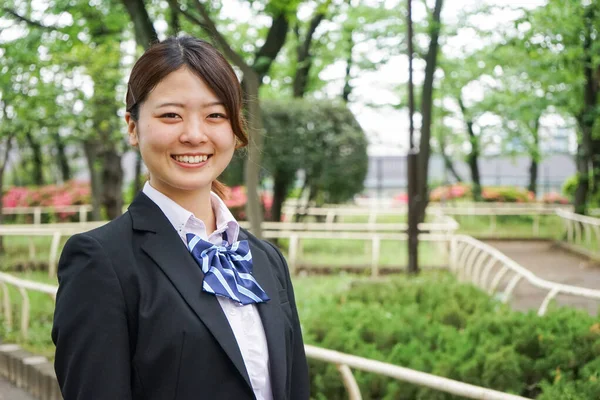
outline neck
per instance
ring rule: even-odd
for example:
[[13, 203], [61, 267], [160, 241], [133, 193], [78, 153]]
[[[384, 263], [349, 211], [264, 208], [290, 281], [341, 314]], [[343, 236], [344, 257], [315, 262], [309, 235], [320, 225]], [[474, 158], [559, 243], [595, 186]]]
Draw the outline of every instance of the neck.
[[212, 206], [210, 188], [194, 191], [183, 190], [179, 191], [171, 191], [167, 193], [164, 192], [155, 186], [150, 179], [150, 184], [157, 190], [167, 196], [172, 200], [185, 209], [193, 213], [195, 217], [203, 221], [208, 235], [216, 230], [216, 218]]

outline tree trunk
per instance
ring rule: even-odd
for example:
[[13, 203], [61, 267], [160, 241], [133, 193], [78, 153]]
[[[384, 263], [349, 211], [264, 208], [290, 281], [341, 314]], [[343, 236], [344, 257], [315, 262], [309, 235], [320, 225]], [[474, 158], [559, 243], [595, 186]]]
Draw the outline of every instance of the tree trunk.
[[271, 66], [284, 44], [286, 39], [289, 26], [288, 16], [284, 12], [280, 12], [273, 20], [268, 32], [264, 43], [255, 55], [255, 58], [252, 66], [253, 70], [258, 74], [259, 87], [261, 85], [264, 77], [268, 72]]
[[103, 193], [102, 191], [103, 205], [105, 208], [107, 217], [110, 220], [114, 219], [122, 214], [123, 204], [122, 188], [123, 176], [123, 172], [120, 155], [113, 145], [105, 150], [103, 156], [102, 181]]
[[281, 215], [282, 207], [287, 195], [288, 189], [288, 185], [289, 179], [281, 173], [276, 170], [274, 174], [273, 197], [273, 202], [271, 212], [272, 220], [276, 222], [281, 221]]
[[320, 12], [313, 16], [306, 34], [303, 41], [300, 40], [299, 27], [297, 23], [296, 25], [295, 32], [298, 37], [299, 43], [297, 50], [297, 68], [293, 83], [293, 96], [300, 99], [306, 91], [310, 69], [313, 61], [311, 51], [310, 52], [313, 36], [318, 26], [324, 18], [324, 14]]
[[244, 76], [247, 120], [250, 133], [250, 140], [248, 146], [248, 156], [245, 162], [245, 178], [247, 194], [247, 204], [246, 209], [253, 234], [261, 239], [262, 236], [262, 227], [263, 214], [258, 191], [260, 183], [260, 170], [261, 154], [263, 139], [263, 132], [262, 119], [259, 98], [259, 87], [258, 76], [253, 70], [244, 72]]
[[537, 189], [538, 167], [538, 163], [536, 159], [532, 157], [529, 169], [529, 180], [528, 191], [532, 192], [535, 197], [537, 194]]
[[460, 183], [464, 181], [463, 180], [454, 167], [453, 163], [449, 156], [447, 155], [443, 149], [442, 150], [441, 154], [443, 159], [446, 170], [450, 172], [454, 178], [456, 182]]
[[36, 141], [31, 132], [27, 131], [25, 133], [25, 138], [32, 152], [33, 172], [33, 176], [32, 176], [34, 184], [41, 187], [44, 183], [43, 170], [43, 164], [42, 151], [40, 143]]
[[348, 36], [349, 34], [348, 40], [348, 44], [349, 48], [346, 63], [346, 69], [344, 79], [344, 85], [342, 93], [342, 98], [345, 103], [349, 102], [349, 97], [352, 91], [352, 87], [350, 83], [351, 77], [351, 69], [353, 65], [353, 59], [352, 54], [354, 45], [352, 35], [352, 31], [348, 32]]
[[100, 163], [98, 151], [99, 145], [98, 141], [90, 138], [83, 140], [83, 146], [90, 176], [90, 177], [92, 208], [92, 220], [97, 221], [102, 219], [101, 205], [102, 203], [102, 181], [100, 175]]
[[467, 111], [461, 96], [458, 97], [458, 102], [466, 124], [469, 141], [471, 145], [471, 150], [467, 157], [467, 161], [470, 170], [472, 183], [472, 193], [474, 201], [481, 201], [482, 197], [481, 193], [482, 193], [479, 169], [478, 166], [478, 160], [480, 153], [479, 139], [474, 132], [472, 119], [467, 115]]
[[586, 214], [588, 198], [592, 183], [597, 186], [594, 181], [590, 182], [590, 172], [596, 172], [594, 170], [590, 171], [590, 167], [599, 157], [593, 155], [593, 131], [594, 123], [598, 113], [596, 109], [598, 100], [598, 78], [594, 75], [597, 71], [592, 68], [592, 47], [594, 39], [592, 37], [595, 21], [595, 4], [593, 3], [586, 8], [585, 17], [584, 58], [584, 75], [586, 79], [584, 89], [584, 107], [577, 119], [580, 127], [582, 136], [578, 148], [576, 163], [577, 163], [578, 185], [575, 194], [574, 205], [576, 213], [582, 214]]
[[146, 49], [154, 42], [158, 41], [158, 37], [148, 13], [143, 0], [122, 0], [123, 4], [124, 4], [133, 23], [135, 33], [136, 43]]
[[529, 181], [528, 190], [536, 196], [537, 194], [537, 186], [539, 167], [540, 156], [539, 141], [539, 132], [538, 134], [540, 117], [539, 117], [534, 121], [532, 129], [533, 143], [533, 147], [534, 148], [530, 149], [531, 155], [531, 161], [529, 169]]
[[[0, 227], [3, 223], [3, 190], [4, 174], [6, 167], [8, 163], [9, 155], [11, 150], [13, 137], [16, 136], [13, 134], [9, 134], [4, 143], [4, 153], [0, 161]], [[3, 236], [0, 235], [0, 254], [4, 254], [4, 247]]]
[[142, 169], [143, 161], [141, 155], [141, 154], [138, 150], [136, 153], [136, 157], [135, 172], [133, 189], [132, 198], [133, 199], [142, 188], [145, 181], [141, 175], [142, 175]]
[[433, 104], [433, 89], [434, 77], [437, 63], [438, 45], [441, 23], [441, 12], [443, 0], [436, 0], [433, 15], [433, 19], [430, 31], [430, 40], [428, 52], [426, 56], [426, 65], [421, 104], [421, 109], [422, 121], [419, 154], [417, 165], [417, 173], [418, 177], [417, 182], [418, 187], [416, 191], [419, 206], [417, 212], [419, 222], [423, 222], [425, 217], [425, 211], [428, 204], [428, 171], [430, 154], [431, 150], [430, 145]]
[[70, 181], [72, 176], [70, 166], [66, 155], [65, 148], [64, 144], [61, 137], [59, 133], [54, 133], [54, 140], [57, 152], [57, 156], [63, 182]]

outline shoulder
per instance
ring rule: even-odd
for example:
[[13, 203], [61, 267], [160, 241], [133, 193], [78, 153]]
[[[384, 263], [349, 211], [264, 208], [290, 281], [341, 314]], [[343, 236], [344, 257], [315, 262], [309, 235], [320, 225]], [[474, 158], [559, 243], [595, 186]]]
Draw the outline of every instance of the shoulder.
[[132, 229], [131, 217], [127, 212], [111, 221], [101, 226], [94, 229], [75, 234], [70, 237], [65, 245], [65, 249], [76, 247], [91, 247], [104, 250], [104, 252], [110, 253], [122, 247], [123, 242], [131, 235]]
[[266, 252], [272, 262], [279, 264], [286, 264], [282, 254], [278, 248], [272, 243], [266, 240], [258, 238], [244, 228], [240, 228], [240, 232], [244, 234], [247, 238], [250, 243], [256, 247]]

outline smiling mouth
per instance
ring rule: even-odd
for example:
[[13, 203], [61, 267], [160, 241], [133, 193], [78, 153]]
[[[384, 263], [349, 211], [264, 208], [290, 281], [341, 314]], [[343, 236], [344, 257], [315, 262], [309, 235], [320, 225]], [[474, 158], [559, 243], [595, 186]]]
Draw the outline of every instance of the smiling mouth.
[[204, 162], [208, 160], [212, 155], [197, 155], [193, 156], [183, 155], [184, 156], [176, 155], [171, 155], [171, 158], [181, 163], [190, 164], [199, 164]]

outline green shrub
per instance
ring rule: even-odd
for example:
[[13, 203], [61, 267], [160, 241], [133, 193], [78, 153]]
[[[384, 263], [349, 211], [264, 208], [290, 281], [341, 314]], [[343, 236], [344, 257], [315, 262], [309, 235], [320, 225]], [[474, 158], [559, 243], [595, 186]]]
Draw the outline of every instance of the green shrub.
[[[600, 399], [600, 324], [584, 312], [567, 308], [551, 308], [545, 317], [538, 317], [535, 312], [526, 313], [514, 312], [471, 285], [458, 283], [449, 273], [424, 273], [417, 277], [392, 277], [383, 282], [359, 281], [299, 303], [305, 341], [311, 344], [369, 358], [527, 397], [545, 399]], [[364, 399], [449, 400], [458, 397], [371, 374], [354, 371]], [[310, 372], [313, 397], [317, 399], [345, 399], [346, 395], [339, 373], [333, 365], [310, 360]], [[321, 290], [328, 283], [319, 277]], [[294, 285], [302, 288], [302, 280]]]

